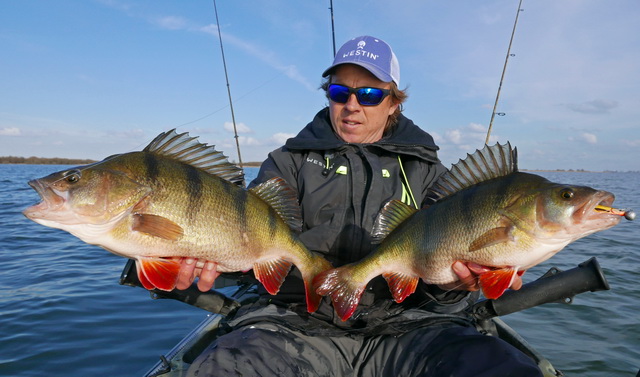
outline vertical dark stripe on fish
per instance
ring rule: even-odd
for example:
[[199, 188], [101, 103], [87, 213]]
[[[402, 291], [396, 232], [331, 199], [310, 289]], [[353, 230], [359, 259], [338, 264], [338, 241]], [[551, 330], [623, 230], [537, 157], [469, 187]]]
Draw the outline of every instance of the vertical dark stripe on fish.
[[154, 181], [158, 179], [159, 173], [159, 163], [156, 157], [151, 153], [144, 153], [144, 162], [146, 169], [147, 174], [150, 181]]
[[462, 191], [460, 197], [460, 206], [459, 210], [466, 215], [462, 218], [464, 218], [464, 222], [465, 232], [468, 234], [474, 234], [475, 228], [477, 226], [474, 215], [475, 213], [473, 209], [479, 205], [479, 201], [476, 193], [478, 186], [473, 186], [469, 188]]
[[268, 226], [270, 238], [273, 239], [275, 236], [277, 231], [277, 227], [279, 215], [277, 213], [273, 208], [269, 206], [268, 217]]
[[202, 199], [203, 191], [202, 193], [203, 183], [200, 174], [197, 168], [189, 165], [184, 165], [185, 170], [187, 191], [189, 202], [187, 206], [187, 215], [194, 221], [196, 220], [196, 216], [200, 208], [202, 208]]
[[[248, 223], [248, 215], [247, 211], [248, 205], [248, 193], [245, 189], [235, 190], [230, 189], [229, 192], [235, 200], [238, 211], [238, 220], [242, 233], [248, 233], [249, 228]], [[231, 188], [232, 183], [227, 182], [228, 184], [225, 188]]]

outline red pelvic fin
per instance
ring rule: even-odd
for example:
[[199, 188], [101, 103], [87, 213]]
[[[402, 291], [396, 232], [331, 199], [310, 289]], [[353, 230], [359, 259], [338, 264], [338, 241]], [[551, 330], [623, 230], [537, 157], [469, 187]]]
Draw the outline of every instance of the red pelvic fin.
[[383, 273], [382, 275], [388, 283], [389, 287], [394, 299], [398, 303], [400, 303], [406, 299], [410, 295], [415, 292], [419, 279], [418, 277], [409, 275], [403, 273], [395, 272], [393, 273]]
[[292, 263], [283, 259], [273, 259], [269, 260], [256, 262], [253, 267], [255, 277], [259, 280], [270, 294], [274, 295], [278, 292], [280, 287], [290, 270]]
[[518, 271], [516, 267], [508, 267], [505, 268], [493, 270], [483, 273], [479, 277], [479, 283], [482, 289], [484, 296], [489, 299], [495, 299], [501, 296], [512, 284]]
[[350, 279], [351, 273], [349, 267], [340, 267], [342, 268], [332, 269], [319, 274], [313, 281], [313, 285], [314, 289], [318, 294], [323, 296], [330, 295], [332, 299], [333, 305], [336, 312], [343, 321], [349, 319], [355, 311], [366, 286], [364, 285], [359, 286]]
[[146, 289], [151, 289], [155, 288], [166, 291], [170, 291], [174, 289], [176, 285], [180, 268], [180, 264], [179, 260], [175, 260], [162, 258], [140, 257], [136, 259], [138, 275], [140, 281]]

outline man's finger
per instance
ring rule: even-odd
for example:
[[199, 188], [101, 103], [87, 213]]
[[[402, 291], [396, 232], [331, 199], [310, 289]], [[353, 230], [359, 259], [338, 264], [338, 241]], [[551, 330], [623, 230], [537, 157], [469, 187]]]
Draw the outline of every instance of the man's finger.
[[191, 285], [194, 278], [194, 271], [196, 267], [195, 259], [190, 258], [182, 258], [181, 265], [176, 286], [176, 288], [182, 290], [186, 289]]
[[217, 268], [217, 263], [213, 262], [207, 261], [204, 266], [200, 274], [199, 280], [197, 285], [199, 290], [203, 292], [209, 291], [213, 286], [215, 280], [219, 275]]
[[473, 274], [473, 270], [472, 270], [466, 265], [460, 261], [456, 261], [452, 267], [454, 271], [460, 279], [460, 283], [462, 283], [464, 287], [468, 290], [474, 291], [479, 289], [477, 277]]

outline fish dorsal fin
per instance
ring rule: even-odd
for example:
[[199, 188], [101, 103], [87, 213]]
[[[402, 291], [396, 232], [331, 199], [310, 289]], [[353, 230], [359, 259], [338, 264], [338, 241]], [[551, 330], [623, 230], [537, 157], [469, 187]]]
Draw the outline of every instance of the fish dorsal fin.
[[517, 149], [511, 147], [510, 143], [508, 142], [502, 145], [498, 143], [492, 146], [485, 145], [483, 149], [477, 150], [472, 154], [468, 154], [464, 160], [461, 159], [446, 172], [442, 174], [429, 190], [427, 197], [430, 201], [435, 202], [476, 184], [496, 178], [505, 176], [518, 171], [517, 166]]
[[380, 243], [392, 231], [401, 223], [403, 222], [417, 211], [416, 209], [398, 200], [391, 200], [385, 204], [379, 213], [375, 221], [371, 234], [373, 243]]
[[287, 184], [285, 180], [279, 177], [275, 177], [256, 186], [248, 190], [264, 201], [280, 216], [283, 221], [288, 224], [290, 228], [297, 232], [302, 231], [302, 216], [300, 207], [298, 203], [297, 195], [296, 191]]
[[216, 150], [214, 146], [210, 146], [205, 143], [201, 143], [197, 141], [197, 137], [190, 137], [188, 133], [177, 134], [175, 129], [159, 134], [143, 151], [165, 156], [189, 165], [238, 185], [244, 187], [244, 174], [242, 169], [229, 162], [227, 157], [221, 152]]

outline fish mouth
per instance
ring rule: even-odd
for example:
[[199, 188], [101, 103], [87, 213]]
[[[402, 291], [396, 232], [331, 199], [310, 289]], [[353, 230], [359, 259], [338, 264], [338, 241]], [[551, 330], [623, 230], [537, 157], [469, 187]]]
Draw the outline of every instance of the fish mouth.
[[612, 193], [605, 191], [597, 191], [593, 196], [574, 212], [573, 218], [576, 223], [586, 223], [596, 227], [599, 230], [608, 228], [613, 226], [620, 222], [622, 216], [613, 213], [609, 211], [596, 210], [596, 207], [612, 207], [615, 197]]
[[55, 191], [49, 186], [43, 183], [39, 179], [35, 179], [28, 182], [29, 185], [37, 192], [41, 199], [41, 202], [27, 208], [22, 212], [27, 218], [34, 219], [44, 218], [46, 213], [60, 209], [66, 203], [66, 198], [65, 198]]

